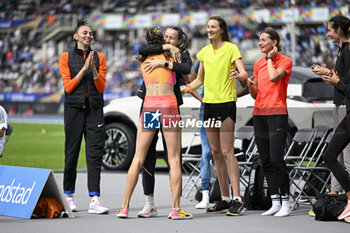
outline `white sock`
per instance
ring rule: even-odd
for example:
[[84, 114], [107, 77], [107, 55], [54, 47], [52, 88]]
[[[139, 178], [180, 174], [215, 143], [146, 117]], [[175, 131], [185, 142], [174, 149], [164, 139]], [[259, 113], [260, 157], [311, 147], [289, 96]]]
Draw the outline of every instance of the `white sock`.
[[203, 190], [202, 193], [202, 201], [207, 202], [205, 203], [209, 203], [209, 190]]
[[271, 196], [272, 202], [272, 207], [270, 209], [260, 215], [264, 216], [268, 216], [273, 215], [280, 211], [281, 207], [280, 199], [280, 195], [278, 194], [274, 195]]
[[233, 200], [239, 200], [237, 201], [242, 202], [242, 198], [239, 196], [235, 196], [234, 195]]
[[149, 195], [144, 196], [146, 197], [146, 201], [152, 203], [150, 204], [154, 205], [154, 197]]
[[99, 198], [97, 197], [99, 196], [95, 196], [91, 198], [91, 202], [99, 201], [98, 200]]
[[65, 194], [65, 197], [74, 197], [74, 194]]
[[222, 200], [227, 201], [225, 202], [230, 202], [231, 201], [230, 197], [222, 196], [221, 195]]
[[291, 213], [289, 197], [288, 195], [286, 196], [281, 196], [282, 202], [282, 208], [273, 216], [282, 217], [287, 216]]

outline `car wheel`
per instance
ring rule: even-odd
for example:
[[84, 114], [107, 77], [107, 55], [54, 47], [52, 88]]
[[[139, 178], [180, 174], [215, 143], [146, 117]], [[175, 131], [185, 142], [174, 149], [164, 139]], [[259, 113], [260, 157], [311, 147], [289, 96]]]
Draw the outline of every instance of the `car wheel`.
[[135, 134], [129, 127], [122, 123], [111, 123], [106, 125], [105, 142], [104, 153], [102, 161], [102, 165], [105, 169], [110, 170], [124, 170], [128, 169], [130, 165], [134, 155], [135, 149], [135, 143], [136, 139]]

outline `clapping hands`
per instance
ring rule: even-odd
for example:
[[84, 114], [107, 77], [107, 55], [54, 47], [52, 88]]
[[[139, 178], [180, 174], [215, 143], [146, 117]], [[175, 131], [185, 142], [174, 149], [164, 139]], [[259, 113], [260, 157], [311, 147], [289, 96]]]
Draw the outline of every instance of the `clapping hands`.
[[98, 78], [98, 74], [99, 75], [95, 65], [94, 64], [94, 51], [92, 51], [88, 54], [87, 55], [87, 59], [86, 57], [84, 65], [83, 67], [84, 71], [88, 70], [89, 67], [91, 67], [93, 73], [93, 77], [94, 79]]
[[327, 68], [326, 67], [325, 63], [322, 67], [318, 65], [314, 64], [311, 67], [312, 71], [316, 74], [321, 76], [322, 75], [329, 75], [331, 71]]
[[323, 80], [325, 82], [329, 84], [335, 85], [339, 82], [340, 78], [339, 77], [338, 72], [334, 72], [334, 70], [332, 70], [329, 74], [325, 75], [321, 75], [321, 77]]

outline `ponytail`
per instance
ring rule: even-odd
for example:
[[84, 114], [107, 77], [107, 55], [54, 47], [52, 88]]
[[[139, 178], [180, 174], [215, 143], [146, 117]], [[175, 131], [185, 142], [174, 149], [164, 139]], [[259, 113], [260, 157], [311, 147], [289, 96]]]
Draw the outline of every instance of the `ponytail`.
[[211, 16], [208, 21], [210, 20], [214, 20], [218, 21], [220, 29], [223, 31], [221, 35], [223, 41], [227, 41], [229, 42], [230, 40], [228, 32], [228, 27], [226, 22], [222, 17], [218, 16]]
[[331, 25], [331, 27], [336, 30], [339, 28], [340, 28], [346, 38], [347, 37], [350, 35], [350, 19], [342, 15], [332, 17], [329, 21], [329, 23], [333, 23]]
[[177, 37], [178, 40], [181, 41], [181, 45], [180, 43], [177, 47], [181, 50], [182, 50], [182, 51], [187, 49], [189, 45], [189, 39], [186, 33], [184, 33], [182, 29], [180, 27], [176, 26], [171, 26], [167, 28], [177, 31], [178, 34]]
[[279, 36], [278, 32], [271, 27], [268, 27], [264, 29], [260, 34], [263, 34], [264, 33], [268, 35], [271, 40], [275, 40], [277, 41], [277, 45], [276, 45], [278, 52], [282, 52], [283, 51], [282, 48], [280, 40], [280, 36]]

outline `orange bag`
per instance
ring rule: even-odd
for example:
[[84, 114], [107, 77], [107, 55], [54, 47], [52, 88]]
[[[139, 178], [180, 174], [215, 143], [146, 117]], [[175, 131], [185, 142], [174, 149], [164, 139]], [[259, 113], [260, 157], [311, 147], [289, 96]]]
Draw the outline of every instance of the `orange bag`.
[[39, 218], [55, 218], [59, 217], [60, 214], [63, 209], [62, 205], [56, 200], [57, 199], [46, 197], [42, 197], [44, 198], [40, 198], [40, 199], [36, 206], [34, 210], [34, 214]]

